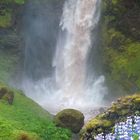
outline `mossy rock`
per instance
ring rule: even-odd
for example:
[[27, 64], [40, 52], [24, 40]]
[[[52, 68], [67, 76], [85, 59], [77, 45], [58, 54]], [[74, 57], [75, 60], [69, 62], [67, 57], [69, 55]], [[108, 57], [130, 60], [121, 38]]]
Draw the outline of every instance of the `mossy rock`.
[[120, 121], [125, 121], [128, 116], [135, 115], [140, 115], [140, 94], [135, 94], [135, 95], [123, 97], [119, 98], [116, 102], [112, 103], [112, 106], [105, 111], [105, 112], [98, 115], [94, 118], [92, 119], [87, 123], [86, 123], [84, 127], [81, 131], [81, 140], [87, 140], [87, 138], [95, 139], [94, 138], [95, 135], [102, 133], [110, 133], [114, 131], [114, 129], [115, 123], [122, 122]]
[[2, 86], [4, 87], [0, 87], [0, 99], [3, 100], [7, 101], [10, 105], [13, 103], [14, 97], [14, 92], [6, 87]]
[[77, 133], [78, 133], [84, 124], [84, 116], [80, 111], [72, 109], [66, 109], [62, 111], [57, 114], [54, 118], [54, 122], [55, 122], [57, 126], [67, 128], [71, 130], [72, 132]]

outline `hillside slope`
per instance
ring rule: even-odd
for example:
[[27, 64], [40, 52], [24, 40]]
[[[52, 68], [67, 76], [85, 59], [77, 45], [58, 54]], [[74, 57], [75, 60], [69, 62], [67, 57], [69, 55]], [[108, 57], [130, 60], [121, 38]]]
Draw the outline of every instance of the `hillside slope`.
[[65, 129], [59, 128], [54, 125], [50, 114], [34, 102], [26, 97], [21, 91], [18, 91], [10, 88], [2, 84], [0, 84], [0, 140], [63, 140], [69, 140], [71, 135], [69, 131]]

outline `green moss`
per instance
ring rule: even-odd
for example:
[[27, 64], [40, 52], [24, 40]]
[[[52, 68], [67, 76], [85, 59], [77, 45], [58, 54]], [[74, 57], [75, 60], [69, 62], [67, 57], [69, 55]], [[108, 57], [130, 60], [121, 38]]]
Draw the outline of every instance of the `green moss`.
[[0, 84], [0, 88], [5, 87], [14, 92], [14, 96], [15, 94], [13, 105], [10, 105], [6, 102], [2, 100], [0, 100], [0, 137], [1, 139], [10, 140], [19, 140], [19, 137], [26, 137], [30, 140], [69, 140], [71, 135], [69, 131], [65, 129], [56, 127], [53, 123], [52, 119], [49, 113], [43, 109], [38, 105], [31, 100], [24, 96], [22, 92], [9, 88], [7, 86]]
[[18, 14], [18, 12], [13, 12], [17, 9], [18, 9], [19, 6], [25, 3], [26, 0], [0, 0], [0, 6], [1, 4], [0, 11], [0, 28], [7, 28], [11, 27], [15, 19], [16, 14]]
[[14, 72], [16, 68], [17, 62], [19, 58], [20, 57], [13, 52], [15, 51], [9, 50], [11, 51], [4, 50], [0, 50], [0, 81], [6, 81], [4, 82], [8, 81], [11, 76]]
[[[98, 117], [88, 122], [85, 127], [87, 128], [85, 129], [91, 129], [93, 126], [98, 128], [98, 127], [102, 126], [103, 128], [107, 128], [111, 126], [112, 124], [112, 122], [108, 120], [100, 119], [100, 117]], [[101, 128], [100, 127], [100, 129], [101, 129]], [[103, 129], [102, 130], [103, 132]]]
[[140, 38], [140, 21], [138, 20], [140, 17], [140, 6], [138, 1], [124, 0], [111, 0], [113, 1], [104, 0], [103, 2], [103, 6], [102, 27], [102, 49], [104, 56], [103, 58], [104, 62], [104, 66], [106, 73], [107, 78], [110, 83], [113, 81], [122, 86], [127, 92], [131, 93], [135, 92], [140, 91]]
[[140, 103], [140, 98], [136, 98], [135, 101], [136, 103]]
[[84, 124], [84, 116], [80, 111], [72, 109], [66, 109], [64, 110], [63, 110], [57, 114], [54, 118], [54, 121], [56, 125], [62, 127], [70, 129], [72, 132], [77, 133], [78, 133]]
[[0, 28], [6, 28], [11, 26], [12, 18], [12, 14], [11, 10], [3, 10], [0, 16]]
[[103, 113], [99, 114], [99, 115], [92, 119], [86, 124], [81, 132], [82, 138], [81, 140], [85, 138], [83, 137], [86, 137], [87, 133], [92, 136], [94, 136], [98, 134], [103, 132], [108, 133], [112, 132], [114, 131], [114, 127], [115, 123], [120, 122], [126, 120], [127, 116], [134, 115], [136, 114], [139, 115], [140, 105], [140, 94], [136, 94], [132, 96], [128, 96], [124, 97], [118, 99], [117, 102], [113, 103], [112, 106]]
[[25, 0], [13, 0], [16, 2], [14, 3], [20, 4], [24, 4], [25, 2]]
[[[119, 47], [121, 48], [117, 48], [117, 50], [114, 48], [106, 48], [106, 52], [105, 50], [107, 56], [106, 57], [106, 62], [104, 63], [108, 63], [111, 71], [111, 76], [116, 80], [120, 81], [121, 83], [123, 86], [124, 84], [124, 80], [127, 81], [133, 81], [134, 85], [135, 83], [140, 89], [140, 61], [139, 63], [140, 57], [140, 43], [136, 42], [129, 41], [129, 43], [127, 40], [126, 44], [124, 41], [123, 44]], [[124, 87], [128, 88], [126, 87], [130, 88], [130, 85]], [[119, 80], [122, 80], [122, 83], [121, 81]]]
[[1, 0], [0, 3], [3, 4], [24, 4], [26, 0]]
[[119, 4], [117, 3], [121, 0], [112, 0], [112, 4], [114, 5]]

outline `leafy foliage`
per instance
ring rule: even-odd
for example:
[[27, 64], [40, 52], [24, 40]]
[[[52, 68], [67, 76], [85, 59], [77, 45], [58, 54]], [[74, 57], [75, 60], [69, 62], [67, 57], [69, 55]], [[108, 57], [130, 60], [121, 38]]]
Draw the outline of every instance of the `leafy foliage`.
[[[111, 80], [116, 81], [124, 87], [127, 91], [132, 92], [139, 91], [140, 89], [140, 39], [139, 41], [140, 22], [138, 17], [140, 16], [138, 11], [140, 10], [140, 6], [138, 1], [136, 0], [133, 1], [129, 0], [116, 0], [108, 1], [104, 0], [103, 14], [104, 14], [102, 22], [103, 22], [102, 35], [102, 43], [104, 54], [104, 64], [108, 79], [113, 79]], [[135, 14], [135, 17], [131, 16]], [[135, 22], [133, 21], [135, 18]]]
[[0, 16], [0, 27], [4, 27], [2, 28], [9, 27], [11, 24], [11, 19], [12, 21], [11, 12], [10, 10], [3, 10]]
[[13, 0], [18, 4], [24, 4], [25, 2], [25, 0]]
[[140, 43], [135, 41], [135, 42], [125, 38], [121, 33], [117, 32], [113, 32], [110, 36], [110, 40], [108, 42], [109, 46], [112, 46], [105, 49], [106, 55], [106, 61], [105, 63], [109, 64], [109, 69], [111, 72], [112, 77], [116, 80], [129, 80], [135, 82], [140, 89], [140, 86], [140, 50]]
[[25, 3], [25, 0], [0, 0], [0, 6], [1, 4], [0, 9], [0, 28], [6, 28], [11, 27], [13, 20], [14, 14], [16, 13], [12, 12], [15, 10], [15, 6], [17, 7]]
[[0, 3], [5, 4], [24, 4], [26, 0], [1, 0]]

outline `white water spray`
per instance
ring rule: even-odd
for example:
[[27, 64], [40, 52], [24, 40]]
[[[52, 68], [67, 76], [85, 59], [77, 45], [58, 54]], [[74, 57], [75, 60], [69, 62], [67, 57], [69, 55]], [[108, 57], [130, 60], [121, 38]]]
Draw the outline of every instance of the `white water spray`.
[[63, 11], [63, 14], [62, 19], [60, 25], [62, 29], [65, 34], [65, 38], [63, 38], [63, 35], [60, 36], [55, 59], [56, 73], [56, 80], [59, 84], [61, 88], [68, 98], [68, 100], [73, 96], [82, 96], [85, 91], [85, 87], [86, 71], [86, 65], [88, 53], [89, 49], [90, 51], [91, 43], [91, 32], [96, 26], [99, 21], [100, 13], [100, 0], [68, 0], [65, 4]]
[[55, 73], [53, 78], [55, 77], [56, 84], [57, 88], [54, 88], [54, 82], [49, 82], [53, 80], [45, 79], [41, 80], [36, 82], [36, 83], [28, 80], [24, 81], [24, 87], [25, 93], [36, 101], [49, 111], [55, 113], [65, 108], [74, 108], [80, 110], [86, 114], [89, 110], [93, 110], [94, 108], [102, 105], [103, 98], [106, 93], [106, 89], [103, 84], [104, 84], [104, 76], [100, 76], [92, 81], [92, 85], [89, 86], [88, 81], [86, 76], [87, 70], [87, 62], [88, 54], [92, 46], [91, 32], [93, 31], [92, 36], [94, 40], [94, 30], [97, 26], [100, 18], [100, 8], [101, 0], [67, 0], [64, 5], [62, 18], [60, 24], [61, 32], [58, 38], [58, 41], [56, 49], [56, 53], [54, 57], [53, 65], [55, 68]]

